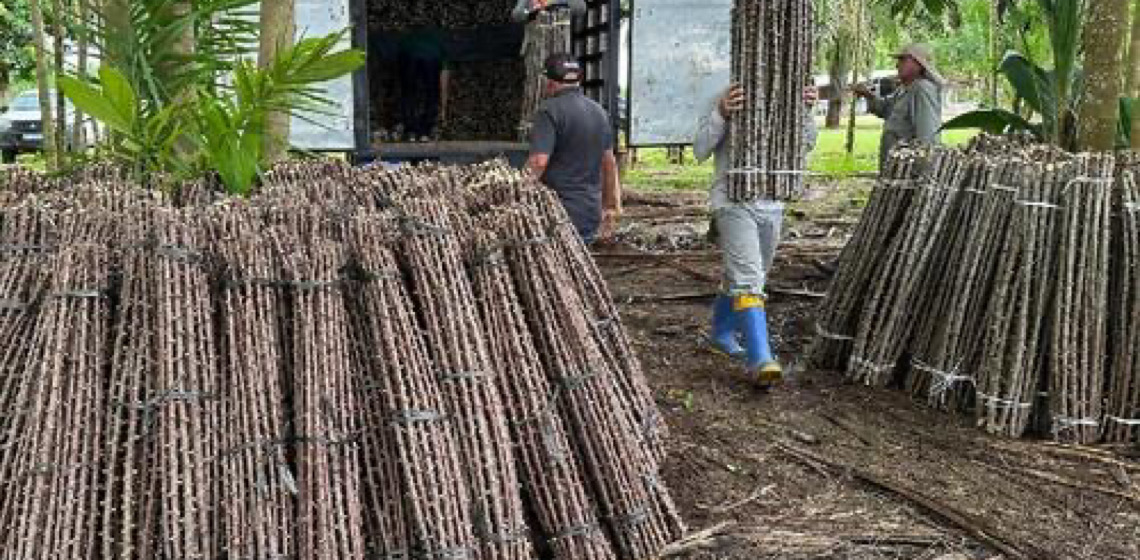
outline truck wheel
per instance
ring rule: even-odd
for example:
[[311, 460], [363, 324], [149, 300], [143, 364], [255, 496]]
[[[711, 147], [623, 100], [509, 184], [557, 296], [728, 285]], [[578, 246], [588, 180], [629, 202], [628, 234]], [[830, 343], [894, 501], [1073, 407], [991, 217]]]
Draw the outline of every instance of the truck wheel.
[[16, 161], [17, 154], [16, 150], [3, 150], [0, 154], [0, 162], [8, 164], [15, 163]]

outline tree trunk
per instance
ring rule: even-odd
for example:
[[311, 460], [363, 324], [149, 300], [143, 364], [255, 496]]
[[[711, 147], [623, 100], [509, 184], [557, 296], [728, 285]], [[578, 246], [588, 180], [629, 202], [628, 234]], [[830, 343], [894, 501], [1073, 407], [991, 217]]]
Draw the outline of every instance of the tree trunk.
[[989, 56], [991, 63], [991, 67], [986, 74], [986, 87], [990, 105], [992, 107], [999, 107], [999, 89], [997, 68], [999, 64], [999, 59], [1001, 56], [999, 42], [999, 37], [1001, 29], [998, 2], [995, 1], [991, 3], [991, 8], [989, 14], [990, 20], [988, 28], [988, 44]]
[[44, 26], [42, 5], [39, 0], [30, 0], [29, 5], [32, 21], [36, 59], [36, 73], [41, 114], [43, 139], [42, 143], [45, 160], [49, 171], [55, 171], [60, 167], [55, 150], [55, 132], [51, 98], [49, 92], [49, 62], [46, 50], [46, 35]]
[[1140, 0], [1136, 0], [1133, 15], [1133, 24], [1131, 34], [1131, 41], [1129, 66], [1126, 71], [1128, 78], [1128, 86], [1125, 93], [1133, 99], [1133, 111], [1131, 127], [1131, 148], [1135, 151], [1140, 151], [1140, 102], [1136, 101], [1140, 96]]
[[[134, 32], [130, 14], [130, 0], [101, 0], [103, 5], [102, 18], [103, 34], [109, 37], [127, 37]], [[129, 42], [123, 41], [109, 41], [105, 48], [106, 52], [101, 53], [106, 62], [116, 66], [126, 72], [130, 69], [129, 60], [131, 53], [122, 51]]]
[[1080, 112], [1078, 136], [1078, 144], [1081, 149], [1093, 151], [1107, 151], [1115, 148], [1119, 122], [1119, 101], [1121, 96], [1123, 55], [1121, 48], [1128, 25], [1128, 0], [1098, 0], [1089, 3], [1084, 32], [1085, 61], [1084, 65], [1088, 87]]
[[[64, 23], [66, 13], [60, 0], [52, 0], [53, 20], [52, 30], [54, 41], [54, 73], [57, 77], [65, 70], [65, 43], [66, 35]], [[55, 148], [58, 165], [63, 166], [67, 150], [67, 125], [68, 117], [66, 107], [66, 98], [61, 88], [56, 88], [55, 109], [56, 121]]]
[[[80, 30], [77, 39], [77, 51], [76, 74], [79, 79], [85, 79], [87, 75], [88, 51], [88, 34], [87, 29], [90, 22], [88, 0], [76, 0], [75, 7], [77, 11], [76, 18]], [[75, 106], [71, 135], [72, 149], [78, 152], [82, 152], [88, 139], [84, 137], [83, 122], [83, 113]]]
[[832, 97], [829, 101], [825, 118], [825, 128], [830, 129], [839, 129], [842, 125], [843, 110], [845, 105], [845, 100], [842, 94]]
[[850, 72], [848, 55], [838, 46], [833, 46], [829, 58], [828, 71], [831, 88], [825, 123], [825, 127], [831, 129], [838, 129], [841, 125], [848, 76]]
[[[293, 44], [295, 31], [293, 0], [263, 0], [261, 4], [260, 19], [261, 32], [258, 65], [264, 68], [273, 63], [279, 51], [288, 48]], [[287, 150], [290, 131], [290, 116], [286, 113], [275, 112], [267, 116], [265, 133], [263, 141], [263, 162], [272, 163], [284, 158]]]

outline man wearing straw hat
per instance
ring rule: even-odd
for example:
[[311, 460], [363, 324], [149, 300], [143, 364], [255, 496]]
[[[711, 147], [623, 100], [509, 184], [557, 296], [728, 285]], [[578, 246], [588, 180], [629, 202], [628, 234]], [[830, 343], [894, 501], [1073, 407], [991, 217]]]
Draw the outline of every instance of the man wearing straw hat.
[[851, 88], [854, 94], [867, 100], [870, 112], [886, 120], [880, 143], [880, 170], [885, 164], [889, 153], [899, 142], [914, 140], [925, 143], [939, 143], [942, 113], [942, 92], [945, 81], [936, 69], [931, 48], [924, 44], [910, 44], [895, 55], [901, 88], [885, 98], [872, 93], [865, 85], [860, 84]]
[[[714, 156], [716, 170], [710, 197], [712, 220], [710, 236], [714, 235], [723, 252], [725, 294], [717, 298], [714, 304], [710, 342], [716, 351], [734, 358], [743, 359], [748, 373], [762, 389], [783, 381], [783, 371], [771, 348], [764, 294], [768, 276], [781, 235], [784, 204], [769, 200], [736, 203], [728, 199], [728, 169], [731, 164], [729, 122], [733, 114], [743, 110], [746, 93], [740, 86], [731, 86], [700, 120], [694, 146], [694, 153], [699, 162]], [[814, 118], [808, 110], [804, 118], [804, 159], [814, 147], [818, 134]], [[812, 84], [804, 88], [804, 103], [810, 107], [818, 101], [818, 89]]]

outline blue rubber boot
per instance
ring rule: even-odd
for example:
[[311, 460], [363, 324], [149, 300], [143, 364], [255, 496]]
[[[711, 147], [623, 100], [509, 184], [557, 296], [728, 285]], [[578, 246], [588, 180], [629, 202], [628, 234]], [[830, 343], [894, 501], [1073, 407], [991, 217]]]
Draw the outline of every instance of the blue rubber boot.
[[738, 318], [738, 324], [743, 333], [745, 342], [747, 371], [759, 386], [768, 387], [783, 382], [783, 370], [771, 350], [768, 325], [764, 299], [759, 296], [739, 296], [733, 302], [733, 308]]
[[710, 342], [716, 351], [733, 358], [743, 358], [746, 353], [744, 348], [740, 344], [737, 337], [738, 332], [736, 315], [733, 310], [733, 300], [729, 296], [721, 295], [716, 300], [713, 307], [712, 328], [710, 338]]

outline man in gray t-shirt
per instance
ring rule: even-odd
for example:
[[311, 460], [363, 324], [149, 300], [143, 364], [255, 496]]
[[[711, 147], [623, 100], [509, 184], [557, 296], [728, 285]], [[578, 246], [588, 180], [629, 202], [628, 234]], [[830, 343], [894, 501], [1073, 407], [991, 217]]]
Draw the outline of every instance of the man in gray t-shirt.
[[529, 167], [538, 178], [557, 193], [579, 234], [585, 242], [591, 243], [598, 237], [606, 238], [613, 234], [621, 209], [620, 185], [616, 160], [613, 151], [613, 134], [608, 116], [601, 106], [584, 95], [579, 85], [582, 73], [579, 63], [569, 54], [558, 53], [549, 56], [544, 66], [547, 79], [546, 99], [536, 112], [531, 133]]

